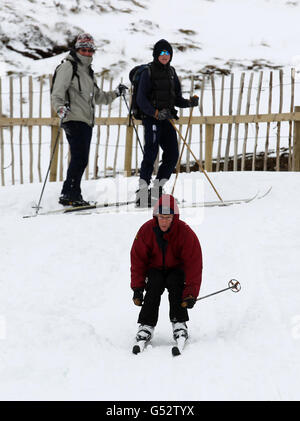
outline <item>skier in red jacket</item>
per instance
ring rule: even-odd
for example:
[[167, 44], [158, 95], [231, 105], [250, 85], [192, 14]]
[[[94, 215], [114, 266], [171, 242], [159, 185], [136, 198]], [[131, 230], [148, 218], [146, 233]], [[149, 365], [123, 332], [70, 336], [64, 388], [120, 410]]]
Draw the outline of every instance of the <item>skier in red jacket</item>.
[[165, 289], [168, 289], [170, 309], [169, 314], [173, 329], [174, 340], [179, 336], [188, 336], [186, 321], [189, 320], [187, 309], [191, 309], [194, 305], [200, 289], [202, 274], [202, 255], [200, 243], [196, 235], [188, 225], [179, 219], [179, 210], [173, 195], [162, 195], [153, 210], [153, 218], [141, 226], [131, 248], [131, 287], [134, 291], [133, 300], [134, 304], [142, 307], [138, 318], [139, 328], [136, 339], [150, 341], [157, 322], [161, 296]]

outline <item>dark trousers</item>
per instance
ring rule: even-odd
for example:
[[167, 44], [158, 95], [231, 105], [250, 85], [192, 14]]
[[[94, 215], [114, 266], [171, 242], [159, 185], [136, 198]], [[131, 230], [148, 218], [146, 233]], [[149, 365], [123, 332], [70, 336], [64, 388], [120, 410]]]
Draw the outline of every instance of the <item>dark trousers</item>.
[[150, 183], [155, 161], [158, 153], [159, 146], [163, 149], [162, 162], [158, 170], [157, 179], [160, 180], [164, 179], [168, 180], [170, 177], [177, 163], [178, 157], [179, 155], [176, 131], [168, 120], [158, 121], [151, 117], [143, 119], [145, 145], [144, 146], [144, 154], [140, 172], [140, 178], [146, 181], [149, 186]]
[[76, 199], [81, 193], [80, 183], [85, 169], [88, 163], [90, 146], [92, 134], [92, 127], [83, 122], [75, 121], [70, 121], [62, 124], [62, 126], [65, 132], [70, 148], [70, 152], [71, 158], [67, 172], [67, 176], [62, 189], [61, 193], [69, 195], [73, 198]]
[[189, 320], [188, 313], [186, 308], [181, 307], [183, 289], [185, 276], [183, 270], [179, 269], [173, 269], [165, 272], [151, 267], [147, 276], [148, 280], [146, 284], [144, 301], [138, 319], [138, 323], [152, 326], [156, 326], [158, 319], [161, 296], [165, 289], [165, 287], [168, 291], [169, 303], [169, 316], [171, 322], [184, 322]]

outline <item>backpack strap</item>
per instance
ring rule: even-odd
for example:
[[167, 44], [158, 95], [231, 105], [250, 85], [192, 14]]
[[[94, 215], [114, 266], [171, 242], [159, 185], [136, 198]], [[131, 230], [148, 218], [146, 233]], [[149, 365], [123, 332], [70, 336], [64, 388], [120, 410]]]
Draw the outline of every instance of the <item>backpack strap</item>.
[[[81, 85], [79, 76], [77, 72], [78, 64], [76, 61], [71, 60], [68, 58], [66, 58], [65, 61], [67, 61], [71, 63], [72, 67], [72, 73], [71, 82], [75, 76], [77, 77], [79, 90], [81, 94]], [[68, 103], [69, 107], [70, 105], [70, 99], [69, 88], [66, 92]]]
[[73, 74], [72, 72], [71, 82], [75, 76], [77, 77], [79, 90], [81, 94], [81, 87], [80, 78], [77, 72], [78, 67], [78, 63], [75, 61], [71, 60], [67, 58], [66, 57], [66, 61], [68, 61], [72, 64]]
[[95, 79], [94, 75], [94, 71], [90, 65], [89, 67], [89, 74], [92, 79], [94, 83], [94, 85], [98, 90], [99, 88]]
[[[55, 81], [57, 75], [57, 71], [60, 66], [67, 61], [71, 63], [72, 67], [72, 73], [71, 82], [75, 76], [77, 77], [78, 81], [79, 90], [81, 93], [81, 87], [80, 80], [79, 76], [77, 72], [78, 64], [77, 62], [69, 59], [70, 58], [66, 58], [61, 61], [61, 62], [56, 68], [53, 75], [52, 82], [50, 90], [51, 95], [52, 93]], [[70, 99], [69, 90], [66, 91], [67, 98], [67, 102], [70, 107]]]

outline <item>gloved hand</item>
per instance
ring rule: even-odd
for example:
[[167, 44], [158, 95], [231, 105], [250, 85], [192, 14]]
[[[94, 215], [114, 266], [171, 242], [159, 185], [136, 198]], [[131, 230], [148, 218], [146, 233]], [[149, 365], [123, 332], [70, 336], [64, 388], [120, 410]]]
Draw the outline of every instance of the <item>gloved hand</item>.
[[137, 306], [142, 306], [143, 300], [143, 288], [139, 289], [134, 290], [133, 299], [134, 304]]
[[192, 295], [188, 295], [190, 296], [185, 297], [182, 302], [181, 305], [182, 307], [192, 309], [196, 302], [196, 300]]
[[168, 109], [163, 109], [160, 111], [156, 110], [155, 114], [155, 118], [159, 120], [163, 120], [172, 119], [173, 117], [170, 110]]
[[65, 118], [69, 110], [70, 109], [66, 106], [62, 106], [58, 108], [57, 113], [58, 117], [61, 119]]
[[122, 95], [126, 94], [126, 90], [129, 88], [127, 86], [123, 84], [119, 84], [115, 90], [114, 92], [115, 92], [118, 97]]
[[193, 107], [198, 106], [199, 102], [199, 97], [196, 95], [192, 96], [194, 97], [190, 97], [189, 103], [191, 104], [188, 106]]

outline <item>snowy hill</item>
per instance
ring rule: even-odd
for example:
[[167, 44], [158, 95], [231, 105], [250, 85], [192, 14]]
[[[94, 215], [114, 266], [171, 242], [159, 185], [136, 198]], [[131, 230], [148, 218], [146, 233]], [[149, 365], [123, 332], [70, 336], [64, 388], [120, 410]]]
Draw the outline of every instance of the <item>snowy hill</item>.
[[[1, 269], [0, 274], [0, 400], [45, 400], [226, 400], [300, 400], [300, 338], [299, 239], [300, 235], [299, 196], [300, 175], [293, 173], [211, 173], [212, 180], [224, 199], [246, 197], [273, 186], [271, 193], [263, 199], [247, 204], [224, 208], [182, 209], [182, 219], [189, 223], [198, 236], [203, 249], [204, 267], [201, 296], [226, 287], [229, 279], [236, 278], [241, 282], [242, 290], [237, 295], [229, 291], [199, 302], [190, 313], [190, 339], [183, 356], [171, 357], [172, 336], [168, 313], [167, 294], [163, 295], [159, 320], [151, 347], [138, 357], [130, 353], [137, 326], [138, 308], [133, 305], [129, 282], [130, 272], [129, 251], [137, 229], [152, 216], [150, 211], [126, 211], [87, 215], [42, 216], [24, 220], [22, 216], [30, 211], [30, 201], [38, 198], [41, 186], [37, 184], [0, 188]], [[108, 199], [113, 200], [112, 180], [103, 180], [84, 182], [85, 197], [100, 199], [106, 190]], [[175, 194], [181, 199], [183, 184], [187, 194], [195, 181], [204, 180], [200, 174], [180, 175]], [[43, 201], [44, 208], [55, 209], [60, 184], [49, 183]], [[204, 200], [216, 200], [215, 194], [204, 181]], [[133, 194], [133, 183], [128, 190]]]
[[82, 31], [88, 31], [94, 35], [98, 49], [94, 62], [97, 74], [109, 71], [112, 76], [127, 77], [128, 70], [138, 63], [150, 60], [152, 46], [159, 38], [166, 38], [174, 45], [174, 63], [182, 76], [212, 72], [220, 73], [235, 70], [242, 70], [285, 67], [297, 64], [299, 56], [298, 37], [298, 17], [300, 5], [297, 1], [277, 0], [196, 0], [175, 0], [171, 2], [156, 0], [104, 0], [100, 2], [93, 0], [71, 0], [59, 1], [45, 0], [41, 3], [34, 0], [3, 0], [0, 6], [1, 17], [0, 28], [0, 77], [9, 74], [43, 74], [46, 68], [51, 74], [59, 61], [63, 57], [75, 35]]

